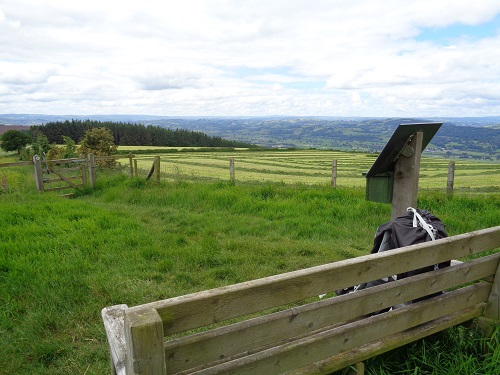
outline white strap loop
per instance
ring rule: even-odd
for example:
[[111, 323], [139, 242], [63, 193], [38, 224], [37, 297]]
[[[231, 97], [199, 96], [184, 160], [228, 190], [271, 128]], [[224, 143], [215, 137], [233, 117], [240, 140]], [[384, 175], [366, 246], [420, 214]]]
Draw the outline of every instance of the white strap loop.
[[428, 224], [425, 220], [414, 208], [408, 206], [407, 211], [413, 212], [414, 216], [413, 217], [413, 227], [417, 227], [419, 223], [421, 227], [429, 234], [430, 237], [434, 242], [435, 238], [434, 231], [435, 229], [431, 226], [433, 225]]

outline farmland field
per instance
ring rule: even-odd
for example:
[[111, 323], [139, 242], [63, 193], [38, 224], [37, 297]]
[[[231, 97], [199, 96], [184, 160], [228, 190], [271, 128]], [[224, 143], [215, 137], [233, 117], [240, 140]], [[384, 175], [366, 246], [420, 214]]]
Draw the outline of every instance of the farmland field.
[[[374, 154], [334, 151], [310, 150], [272, 150], [274, 151], [192, 152], [176, 152], [161, 154], [161, 171], [162, 179], [173, 180], [213, 181], [229, 179], [229, 159], [234, 156], [236, 181], [248, 183], [267, 182], [297, 183], [308, 185], [330, 185], [332, 176], [332, 161], [337, 159], [337, 187], [363, 187], [367, 183], [362, 173], [368, 171], [378, 155]], [[463, 160], [456, 160], [455, 181], [454, 185], [456, 190], [473, 191], [500, 191], [500, 164]], [[421, 164], [419, 189], [446, 189], [449, 160], [445, 159], [426, 157], [424, 153]], [[138, 175], [146, 175], [152, 164], [152, 155], [137, 155], [137, 165], [141, 171]]]
[[[122, 303], [130, 306], [368, 254], [371, 249], [376, 228], [390, 218], [390, 205], [365, 201], [363, 189], [365, 180], [360, 173], [368, 170], [377, 155], [314, 150], [292, 151], [174, 151], [161, 154], [161, 183], [129, 178], [128, 157], [119, 159], [124, 168], [116, 171], [99, 170], [95, 189], [86, 189], [71, 199], [61, 198], [58, 192], [38, 193], [35, 188], [32, 166], [0, 168], [0, 179], [6, 178], [8, 189], [0, 189], [0, 374], [101, 374], [109, 372], [109, 350], [100, 314], [102, 307]], [[418, 207], [430, 210], [445, 222], [449, 236], [500, 225], [499, 165], [457, 160], [456, 195], [445, 196], [448, 160], [424, 158]], [[500, 350], [500, 328], [491, 341], [492, 351], [485, 354], [481, 351], [481, 338], [459, 326], [438, 336], [368, 362], [367, 374], [417, 373], [417, 369], [428, 369], [427, 374], [460, 373], [497, 375]], [[150, 169], [154, 155], [137, 154], [140, 176], [144, 177]], [[338, 160], [338, 189], [330, 189], [332, 159]], [[235, 157], [236, 184], [229, 183], [229, 157]], [[0, 162], [14, 161], [17, 156], [0, 154]]]

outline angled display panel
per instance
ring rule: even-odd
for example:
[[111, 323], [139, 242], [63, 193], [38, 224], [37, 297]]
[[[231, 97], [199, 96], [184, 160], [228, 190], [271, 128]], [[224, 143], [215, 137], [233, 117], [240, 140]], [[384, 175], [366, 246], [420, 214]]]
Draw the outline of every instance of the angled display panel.
[[403, 124], [399, 125], [368, 172], [363, 174], [366, 176], [366, 200], [384, 203], [391, 203], [393, 198], [394, 172], [395, 165], [400, 156], [408, 152], [413, 153], [413, 150], [407, 150], [406, 147], [412, 135], [418, 132], [423, 132], [422, 147], [422, 152], [440, 128], [443, 123], [417, 123], [413, 124]]
[[366, 173], [366, 177], [371, 177], [380, 174], [391, 172], [394, 170], [394, 165], [398, 156], [406, 145], [411, 135], [417, 132], [423, 132], [422, 152], [440, 128], [442, 123], [417, 123], [415, 124], [405, 124], [399, 125], [389, 140], [372, 166], [370, 170]]

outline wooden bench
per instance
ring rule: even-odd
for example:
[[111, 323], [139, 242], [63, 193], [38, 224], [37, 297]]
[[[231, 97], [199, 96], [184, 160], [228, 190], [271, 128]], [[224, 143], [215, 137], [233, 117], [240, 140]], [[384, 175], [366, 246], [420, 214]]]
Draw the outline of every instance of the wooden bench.
[[[412, 246], [273, 276], [132, 307], [120, 305], [103, 308], [102, 314], [111, 352], [112, 374], [126, 374], [325, 374], [359, 363], [366, 359], [453, 326], [480, 317], [494, 324], [500, 320], [500, 251], [500, 226]], [[462, 262], [452, 262], [452, 266], [345, 295], [321, 299], [317, 295], [331, 291], [434, 264], [463, 257], [476, 258]], [[371, 313], [441, 291], [446, 293], [376, 315]], [[490, 249], [489, 255], [478, 254]]]

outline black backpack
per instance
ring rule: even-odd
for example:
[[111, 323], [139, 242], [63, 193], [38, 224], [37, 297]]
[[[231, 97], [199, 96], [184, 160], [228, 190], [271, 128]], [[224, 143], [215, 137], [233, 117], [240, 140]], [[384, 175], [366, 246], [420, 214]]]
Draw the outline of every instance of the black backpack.
[[[447, 237], [445, 227], [441, 220], [429, 212], [424, 210], [410, 208], [407, 209], [407, 213], [379, 226], [377, 229], [374, 240], [374, 245], [371, 251], [372, 254], [407, 246]], [[396, 275], [389, 276], [381, 279], [368, 282], [355, 286], [336, 291], [337, 295], [345, 294], [400, 279], [426, 272], [450, 266], [450, 260], [439, 264], [433, 265]], [[433, 296], [427, 296], [416, 300], [412, 301], [414, 302], [431, 297]]]

